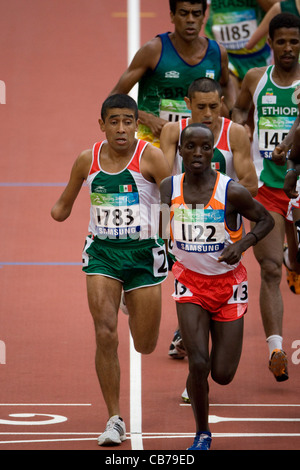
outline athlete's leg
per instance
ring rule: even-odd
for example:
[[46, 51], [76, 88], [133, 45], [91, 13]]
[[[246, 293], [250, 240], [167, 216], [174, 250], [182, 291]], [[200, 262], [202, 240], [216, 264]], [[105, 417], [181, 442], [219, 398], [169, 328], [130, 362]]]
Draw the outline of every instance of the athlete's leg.
[[209, 403], [209, 399], [208, 394], [209, 390], [208, 383], [208, 377], [210, 370], [209, 345], [210, 314], [205, 310], [201, 306], [189, 303], [178, 303], [176, 304], [180, 330], [187, 353], [189, 364], [189, 373], [187, 381], [187, 390], [194, 413], [196, 425], [196, 432], [209, 431], [208, 415]]
[[256, 258], [260, 265], [261, 271], [260, 304], [261, 314], [265, 333], [267, 338], [272, 335], [282, 335], [283, 305], [282, 296], [280, 290], [280, 285], [282, 274], [283, 251], [283, 247], [285, 232], [285, 222], [284, 217], [276, 213], [270, 212], [275, 221], [275, 226], [269, 234], [254, 247], [254, 253]]
[[211, 375], [214, 381], [222, 385], [228, 385], [233, 379], [239, 363], [242, 350], [243, 337], [244, 317], [230, 322], [212, 321], [211, 326], [212, 347], [211, 352]]
[[297, 252], [296, 258], [299, 265], [300, 263], [300, 209], [298, 208], [293, 210], [293, 217], [296, 233], [296, 239], [297, 249], [298, 247]]
[[[297, 261], [298, 249], [299, 243], [297, 231], [297, 226], [296, 228], [295, 223], [286, 221], [286, 234], [288, 249], [288, 268], [292, 271], [297, 272], [295, 273], [300, 274], [300, 265]], [[300, 209], [294, 209], [293, 212], [296, 218], [294, 219], [295, 221], [299, 220], [300, 216], [297, 218], [300, 212]]]
[[108, 409], [109, 417], [116, 415], [120, 415], [119, 399], [120, 391], [120, 369], [117, 350], [118, 346], [117, 320], [121, 294], [122, 284], [118, 281], [104, 276], [96, 275], [87, 275], [87, 292], [90, 311], [94, 320], [96, 340], [96, 356], [95, 361], [97, 374], [104, 399]]
[[152, 353], [156, 346], [158, 338], [161, 316], [161, 283], [153, 286], [139, 288], [126, 292], [125, 293], [125, 300], [129, 315], [129, 324], [131, 333], [135, 348], [139, 352], [143, 354], [148, 354]]

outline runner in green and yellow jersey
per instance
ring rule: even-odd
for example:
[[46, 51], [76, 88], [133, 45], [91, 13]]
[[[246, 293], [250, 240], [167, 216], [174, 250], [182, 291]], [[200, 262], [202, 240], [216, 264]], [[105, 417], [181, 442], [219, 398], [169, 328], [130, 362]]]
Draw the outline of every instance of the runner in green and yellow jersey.
[[271, 51], [266, 37], [262, 37], [258, 43], [249, 51], [245, 46], [261, 22], [267, 9], [269, 2], [268, 0], [211, 0], [210, 9], [210, 14], [205, 29], [207, 36], [216, 40], [226, 48], [228, 54], [230, 70], [239, 82], [243, 79], [247, 71], [254, 67], [261, 67], [269, 64], [271, 60]]
[[159, 146], [159, 139], [162, 128], [166, 122], [178, 120], [191, 114], [184, 101], [190, 83], [198, 77], [209, 77], [219, 81], [222, 85], [227, 111], [232, 109], [235, 99], [234, 88], [229, 76], [227, 50], [215, 41], [199, 35], [202, 27], [207, 6], [206, 0], [192, 0], [188, 1], [170, 0], [170, 10], [171, 21], [174, 26], [174, 32], [169, 32], [159, 35], [148, 42], [139, 49], [128, 68], [121, 77], [111, 93], [129, 93], [136, 83], [139, 83], [138, 102], [140, 124], [138, 132], [138, 137]]

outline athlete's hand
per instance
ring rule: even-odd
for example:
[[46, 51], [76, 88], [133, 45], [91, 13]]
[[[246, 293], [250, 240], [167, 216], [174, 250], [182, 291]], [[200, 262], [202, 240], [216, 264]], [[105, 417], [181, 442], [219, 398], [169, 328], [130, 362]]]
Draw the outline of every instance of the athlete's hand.
[[168, 121], [165, 120], [159, 117], [149, 113], [147, 113], [144, 111], [139, 111], [139, 117], [140, 123], [145, 125], [150, 128], [150, 129], [152, 133], [155, 137], [159, 138], [163, 127]]
[[286, 157], [288, 149], [286, 145], [281, 143], [282, 144], [277, 145], [272, 153], [272, 161], [274, 161], [277, 165], [281, 166], [285, 165], [286, 161]]
[[223, 251], [220, 257], [218, 258], [218, 262], [225, 262], [229, 265], [237, 264], [240, 260], [242, 255], [242, 251], [240, 247], [239, 248], [239, 243], [237, 242], [226, 247]]
[[296, 189], [297, 181], [297, 175], [296, 171], [290, 171], [286, 173], [286, 174], [284, 182], [284, 186], [283, 188], [286, 194], [290, 199], [297, 198], [299, 194]]

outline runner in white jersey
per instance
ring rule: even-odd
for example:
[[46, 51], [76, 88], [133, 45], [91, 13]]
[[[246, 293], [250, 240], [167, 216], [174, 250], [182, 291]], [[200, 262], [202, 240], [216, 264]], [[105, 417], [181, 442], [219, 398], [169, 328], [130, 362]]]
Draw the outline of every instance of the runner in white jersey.
[[[235, 123], [228, 119], [222, 117], [223, 93], [219, 82], [213, 79], [204, 77], [196, 80], [191, 83], [188, 89], [188, 94], [185, 100], [188, 108], [191, 112], [191, 117], [183, 119], [173, 123], [167, 123], [164, 127], [161, 134], [161, 147], [175, 175], [183, 172], [182, 158], [178, 151], [178, 147], [182, 130], [189, 124], [194, 122], [205, 123], [212, 131], [214, 135], [214, 154], [212, 162], [212, 168], [227, 175], [247, 188], [253, 196], [257, 193], [257, 178], [251, 155], [250, 142], [244, 127]], [[169, 356], [175, 359], [181, 359], [185, 354], [180, 337], [180, 333], [178, 328], [176, 328], [169, 350]], [[172, 263], [172, 242], [170, 239], [169, 244], [168, 258], [170, 266]]]
[[[239, 363], [243, 339], [243, 317], [247, 310], [248, 297], [247, 284], [247, 273], [241, 262], [242, 253], [264, 237], [274, 227], [274, 221], [262, 205], [255, 201], [244, 187], [211, 168], [211, 162], [213, 155], [213, 134], [207, 126], [195, 123], [184, 129], [179, 150], [183, 160], [185, 173], [166, 178], [161, 185], [161, 203], [170, 209], [170, 231], [174, 244], [177, 262], [172, 266], [175, 279], [175, 289], [174, 293], [180, 329], [188, 357], [189, 365], [189, 375], [187, 381], [187, 387], [194, 414], [196, 431], [195, 440], [189, 450], [209, 450], [211, 443], [211, 434], [208, 421], [209, 412], [208, 377], [210, 371], [213, 380], [222, 385], [229, 384], [233, 379]], [[241, 217], [245, 217], [257, 223], [255, 228], [243, 237]], [[209, 351], [209, 337], [211, 333], [212, 347]]]
[[175, 175], [182, 172], [182, 158], [179, 154], [178, 147], [182, 130], [188, 125], [196, 122], [206, 124], [212, 131], [214, 135], [214, 154], [212, 162], [212, 167], [216, 170], [227, 175], [247, 188], [253, 196], [257, 194], [257, 178], [251, 155], [250, 141], [244, 127], [238, 124], [234, 123], [230, 120], [221, 116], [223, 100], [222, 89], [217, 81], [209, 78], [199, 78], [191, 84], [188, 91], [188, 95], [185, 99], [187, 106], [191, 111], [191, 117], [179, 121], [179, 122], [166, 124], [163, 129], [161, 135], [161, 147]]
[[106, 140], [95, 144], [93, 148], [82, 152], [74, 163], [69, 181], [66, 188], [52, 210], [52, 217], [58, 221], [64, 221], [70, 214], [77, 196], [85, 179], [89, 188], [91, 204], [89, 232], [83, 253], [83, 270], [86, 274], [88, 301], [95, 327], [96, 341], [96, 370], [109, 417], [105, 432], [98, 437], [98, 445], [117, 445], [126, 439], [126, 430], [124, 421], [120, 416], [120, 367], [118, 357], [118, 314], [122, 290], [125, 292], [125, 301], [129, 316], [129, 324], [135, 348], [140, 353], [149, 354], [154, 350], [158, 337], [161, 312], [161, 284], [167, 275], [166, 254], [163, 240], [158, 238], [159, 202], [159, 186], [161, 181], [171, 173], [162, 151], [145, 142], [139, 141], [135, 138], [138, 121], [138, 108], [134, 100], [126, 95], [114, 95], [104, 101], [101, 112], [100, 127], [106, 136]]
[[272, 152], [290, 130], [297, 116], [297, 104], [293, 97], [295, 89], [300, 79], [299, 53], [300, 49], [300, 19], [292, 14], [285, 13], [278, 15], [270, 22], [269, 33], [269, 42], [274, 54], [274, 66], [254, 69], [248, 72], [243, 81], [241, 91], [232, 114], [233, 120], [241, 124], [246, 122], [250, 108], [254, 103], [256, 128], [253, 138], [254, 159], [259, 180], [259, 190], [256, 198], [267, 208], [274, 218], [276, 227], [264, 240], [255, 247], [254, 252], [261, 268], [261, 282], [260, 305], [264, 329], [269, 349], [269, 367], [277, 381], [283, 381], [288, 379], [287, 356], [283, 349], [282, 327], [283, 319], [283, 305], [280, 287], [282, 272], [284, 235], [286, 230], [295, 245], [296, 241], [292, 225], [287, 219], [289, 200], [283, 189], [285, 174], [287, 169], [285, 156], [281, 161], [272, 161]]

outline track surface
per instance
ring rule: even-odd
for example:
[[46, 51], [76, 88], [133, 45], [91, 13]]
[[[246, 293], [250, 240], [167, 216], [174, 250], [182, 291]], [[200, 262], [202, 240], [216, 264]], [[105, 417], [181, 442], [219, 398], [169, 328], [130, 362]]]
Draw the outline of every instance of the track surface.
[[[71, 166], [77, 155], [102, 137], [97, 123], [101, 104], [127, 65], [125, 1], [80, 0], [11, 0], [7, 2], [0, 2], [0, 112], [1, 146], [0, 175], [0, 286], [0, 450], [108, 450], [97, 446], [96, 438], [104, 430], [107, 415], [94, 370], [94, 333], [85, 293], [85, 279], [80, 267], [81, 253], [88, 223], [88, 195], [85, 188], [79, 196], [70, 219], [61, 225], [51, 220], [49, 212], [68, 178]], [[283, 274], [282, 289], [285, 307], [284, 332], [284, 347], [288, 355], [290, 380], [279, 385], [268, 370], [268, 353], [260, 318], [258, 303], [259, 287], [259, 268], [250, 250], [244, 257], [249, 276], [250, 296], [249, 312], [246, 317], [244, 349], [239, 369], [232, 384], [224, 388], [211, 382], [210, 392], [213, 450], [294, 450], [300, 448], [300, 323], [299, 298], [289, 291]], [[158, 346], [153, 355], [142, 358], [141, 432], [131, 436], [130, 426], [132, 387], [130, 379], [130, 341], [126, 317], [120, 313], [120, 357], [122, 373], [121, 393], [122, 413], [127, 426], [128, 439], [118, 450], [134, 450], [136, 437], [144, 450], [184, 450], [191, 444], [194, 433], [194, 422], [190, 406], [183, 405], [181, 398], [187, 374], [187, 361], [169, 360], [167, 353], [176, 325], [175, 306], [171, 297], [173, 282], [171, 274], [163, 286], [163, 315]], [[157, 34], [172, 29], [167, 8], [162, 8], [161, 0], [142, 0], [141, 44]]]

